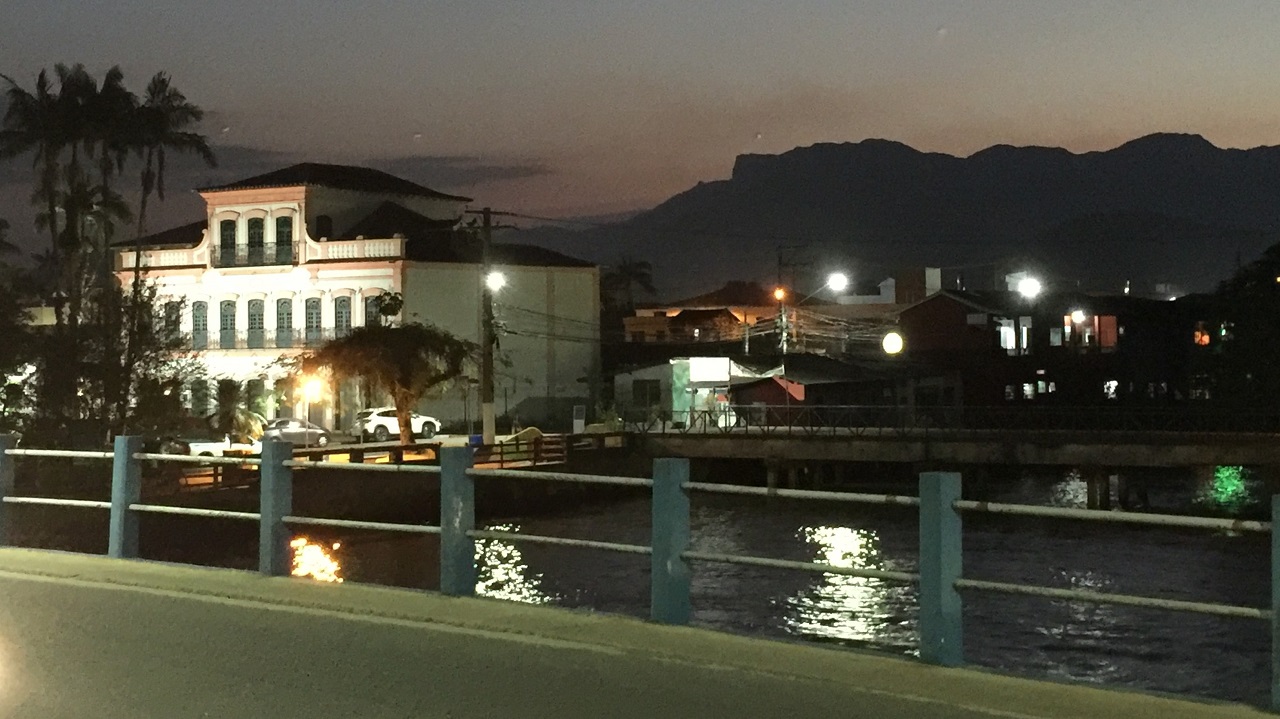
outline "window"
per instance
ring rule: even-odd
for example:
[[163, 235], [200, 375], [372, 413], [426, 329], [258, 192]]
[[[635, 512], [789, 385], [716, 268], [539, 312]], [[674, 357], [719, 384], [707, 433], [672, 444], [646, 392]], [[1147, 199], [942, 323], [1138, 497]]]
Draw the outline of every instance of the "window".
[[327, 215], [319, 215], [316, 218], [315, 230], [316, 228], [315, 236], [318, 238], [328, 238], [333, 236], [333, 227], [332, 218]]
[[197, 301], [192, 304], [192, 324], [193, 330], [192, 334], [193, 342], [192, 348], [196, 350], [202, 350], [207, 348], [208, 342], [207, 303], [203, 301]]
[[343, 297], [335, 298], [335, 337], [344, 337], [349, 334], [351, 327], [351, 297]]
[[662, 403], [660, 380], [650, 379], [638, 379], [632, 381], [632, 401], [633, 405], [640, 408], [661, 407]]
[[1063, 342], [1063, 328], [1054, 327], [1049, 330], [1049, 345], [1055, 347], [1062, 346]]
[[265, 221], [261, 218], [250, 218], [247, 223], [248, 236], [247, 240], [248, 250], [248, 264], [253, 265], [263, 265], [265, 240]]
[[364, 322], [365, 326], [378, 326], [382, 324], [381, 305], [381, 297], [374, 295], [365, 298], [365, 318]]
[[1105, 351], [1113, 349], [1117, 346], [1118, 338], [1117, 318], [1114, 316], [1097, 316], [1097, 345]]
[[233, 220], [223, 220], [220, 224], [220, 259], [222, 264], [234, 264], [236, 249], [236, 222]]
[[1002, 318], [998, 320], [998, 337], [1000, 347], [1005, 350], [1009, 354], [1015, 354], [1017, 350], [1016, 337], [1014, 323], [1011, 319]]
[[220, 306], [220, 339], [219, 346], [223, 349], [234, 349], [235, 345], [235, 332], [236, 328], [235, 324], [236, 302], [233, 300], [223, 300]]
[[1103, 383], [1103, 393], [1105, 398], [1111, 400], [1117, 399], [1119, 383], [1115, 380], [1110, 380]]
[[319, 298], [310, 298], [305, 300], [304, 307], [305, 329], [305, 339], [307, 346], [318, 344], [321, 340], [321, 304]]
[[260, 299], [249, 300], [247, 308], [248, 338], [247, 346], [251, 349], [260, 349], [264, 347], [264, 301]]
[[276, 263], [281, 264], [290, 264], [293, 260], [292, 246], [293, 242], [292, 233], [293, 226], [291, 217], [280, 217], [276, 219], [275, 232], [275, 241]]
[[288, 348], [293, 346], [293, 330], [292, 309], [293, 303], [291, 299], [278, 299], [277, 303], [276, 318], [276, 346], [280, 348]]

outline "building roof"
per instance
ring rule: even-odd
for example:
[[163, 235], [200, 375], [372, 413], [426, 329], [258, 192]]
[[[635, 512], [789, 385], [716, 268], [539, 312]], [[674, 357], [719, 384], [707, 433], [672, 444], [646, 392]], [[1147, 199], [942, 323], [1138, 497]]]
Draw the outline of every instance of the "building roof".
[[[207, 224], [207, 220], [201, 220], [166, 230], [143, 237], [140, 241], [144, 248], [189, 248], [194, 247], [202, 241]], [[112, 247], [127, 251], [139, 243], [139, 239], [127, 239], [112, 243]]]
[[715, 323], [719, 321], [738, 322], [737, 318], [727, 309], [721, 308], [719, 309], [685, 309], [680, 311], [668, 321], [673, 325], [679, 326], [690, 325], [701, 326]]
[[201, 188], [200, 192], [212, 192], [258, 188], [301, 186], [309, 185], [354, 191], [424, 197], [465, 202], [470, 202], [472, 198], [443, 193], [378, 170], [364, 167], [318, 163], [301, 163], [295, 165], [223, 185]]
[[718, 308], [738, 306], [764, 306], [776, 304], [771, 292], [755, 282], [741, 281], [730, 281], [720, 288], [711, 292], [674, 302], [654, 306], [701, 308]]

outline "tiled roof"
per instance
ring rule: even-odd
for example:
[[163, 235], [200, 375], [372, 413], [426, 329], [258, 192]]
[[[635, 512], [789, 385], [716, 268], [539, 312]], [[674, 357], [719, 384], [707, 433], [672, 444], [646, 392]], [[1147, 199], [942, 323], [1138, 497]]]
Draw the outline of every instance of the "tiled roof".
[[737, 281], [730, 281], [721, 288], [705, 294], [665, 304], [669, 307], [693, 307], [706, 308], [744, 306], [766, 306], [776, 303], [771, 292], [755, 282]]
[[[207, 225], [207, 220], [200, 220], [191, 223], [152, 234], [141, 238], [141, 243], [144, 248], [164, 247], [177, 248], [194, 247], [200, 243]], [[139, 243], [138, 239], [128, 239], [115, 242], [111, 245], [126, 251]]]
[[375, 169], [355, 166], [314, 163], [301, 163], [289, 167], [227, 184], [200, 189], [205, 192], [308, 185], [367, 192], [426, 197], [464, 202], [470, 202], [471, 198], [443, 193]]

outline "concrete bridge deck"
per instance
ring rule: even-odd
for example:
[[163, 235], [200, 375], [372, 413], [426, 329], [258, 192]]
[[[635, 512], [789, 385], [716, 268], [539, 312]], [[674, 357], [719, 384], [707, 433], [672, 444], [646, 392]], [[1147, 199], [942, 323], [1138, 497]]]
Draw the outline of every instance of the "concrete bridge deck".
[[229, 571], [0, 548], [0, 715], [7, 717], [183, 718], [188, 717], [570, 717], [806, 717], [980, 719], [1140, 717], [1215, 719], [1273, 716], [1256, 709], [1013, 678], [974, 670], [941, 669], [893, 657], [748, 638], [689, 628], [660, 626], [625, 618], [488, 600], [464, 599], [361, 585], [329, 585]]

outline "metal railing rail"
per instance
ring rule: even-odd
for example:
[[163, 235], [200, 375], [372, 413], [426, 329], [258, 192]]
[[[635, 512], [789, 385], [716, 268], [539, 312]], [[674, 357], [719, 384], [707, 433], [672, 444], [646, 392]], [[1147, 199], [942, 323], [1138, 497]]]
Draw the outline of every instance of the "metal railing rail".
[[967, 407], [871, 405], [734, 405], [705, 409], [664, 411], [622, 408], [620, 418], [626, 431], [638, 433], [687, 434], [754, 434], [796, 436], [926, 436], [936, 433], [979, 433], [997, 431], [1042, 432], [1144, 432], [1198, 434], [1225, 433], [1271, 435], [1280, 433], [1280, 412], [1190, 405], [1175, 407], [1135, 406], [971, 406]]
[[[986, 591], [1075, 602], [1087, 602], [1200, 613], [1217, 616], [1268, 620], [1272, 633], [1272, 709], [1280, 712], [1280, 534], [1273, 530], [1280, 517], [1280, 494], [1272, 498], [1270, 522], [1112, 512], [967, 501], [962, 500], [959, 473], [927, 472], [920, 474], [919, 497], [766, 488], [690, 482], [688, 459], [656, 459], [651, 479], [473, 467], [473, 447], [443, 447], [439, 466], [420, 465], [393, 470], [440, 475], [440, 526], [298, 516], [292, 513], [292, 469], [314, 467], [314, 463], [294, 461], [289, 444], [275, 441], [264, 444], [260, 465], [260, 507], [257, 513], [143, 504], [139, 498], [142, 460], [181, 461], [169, 456], [139, 453], [139, 437], [117, 437], [114, 453], [96, 453], [113, 458], [111, 502], [13, 496], [14, 457], [41, 456], [38, 450], [13, 450], [13, 437], [0, 434], [0, 538], [8, 524], [8, 507], [27, 504], [110, 509], [109, 557], [137, 558], [137, 517], [144, 512], [259, 521], [259, 572], [280, 577], [290, 574], [290, 525], [440, 535], [440, 592], [456, 596], [474, 596], [477, 582], [477, 540], [496, 540], [647, 555], [650, 559], [650, 618], [658, 623], [687, 624], [691, 618], [691, 562], [711, 562], [860, 577], [918, 585], [920, 653], [921, 661], [954, 667], [964, 664], [961, 590]], [[1021, 584], [962, 576], [962, 514], [969, 513], [1096, 521], [1220, 531], [1272, 533], [1272, 607], [1265, 608]], [[690, 493], [699, 492], [918, 508], [920, 547], [918, 572], [699, 551], [690, 547]], [[650, 488], [652, 530], [650, 546], [478, 528], [475, 521], [475, 479], [504, 478]], [[366, 471], [375, 465], [327, 465]]]

